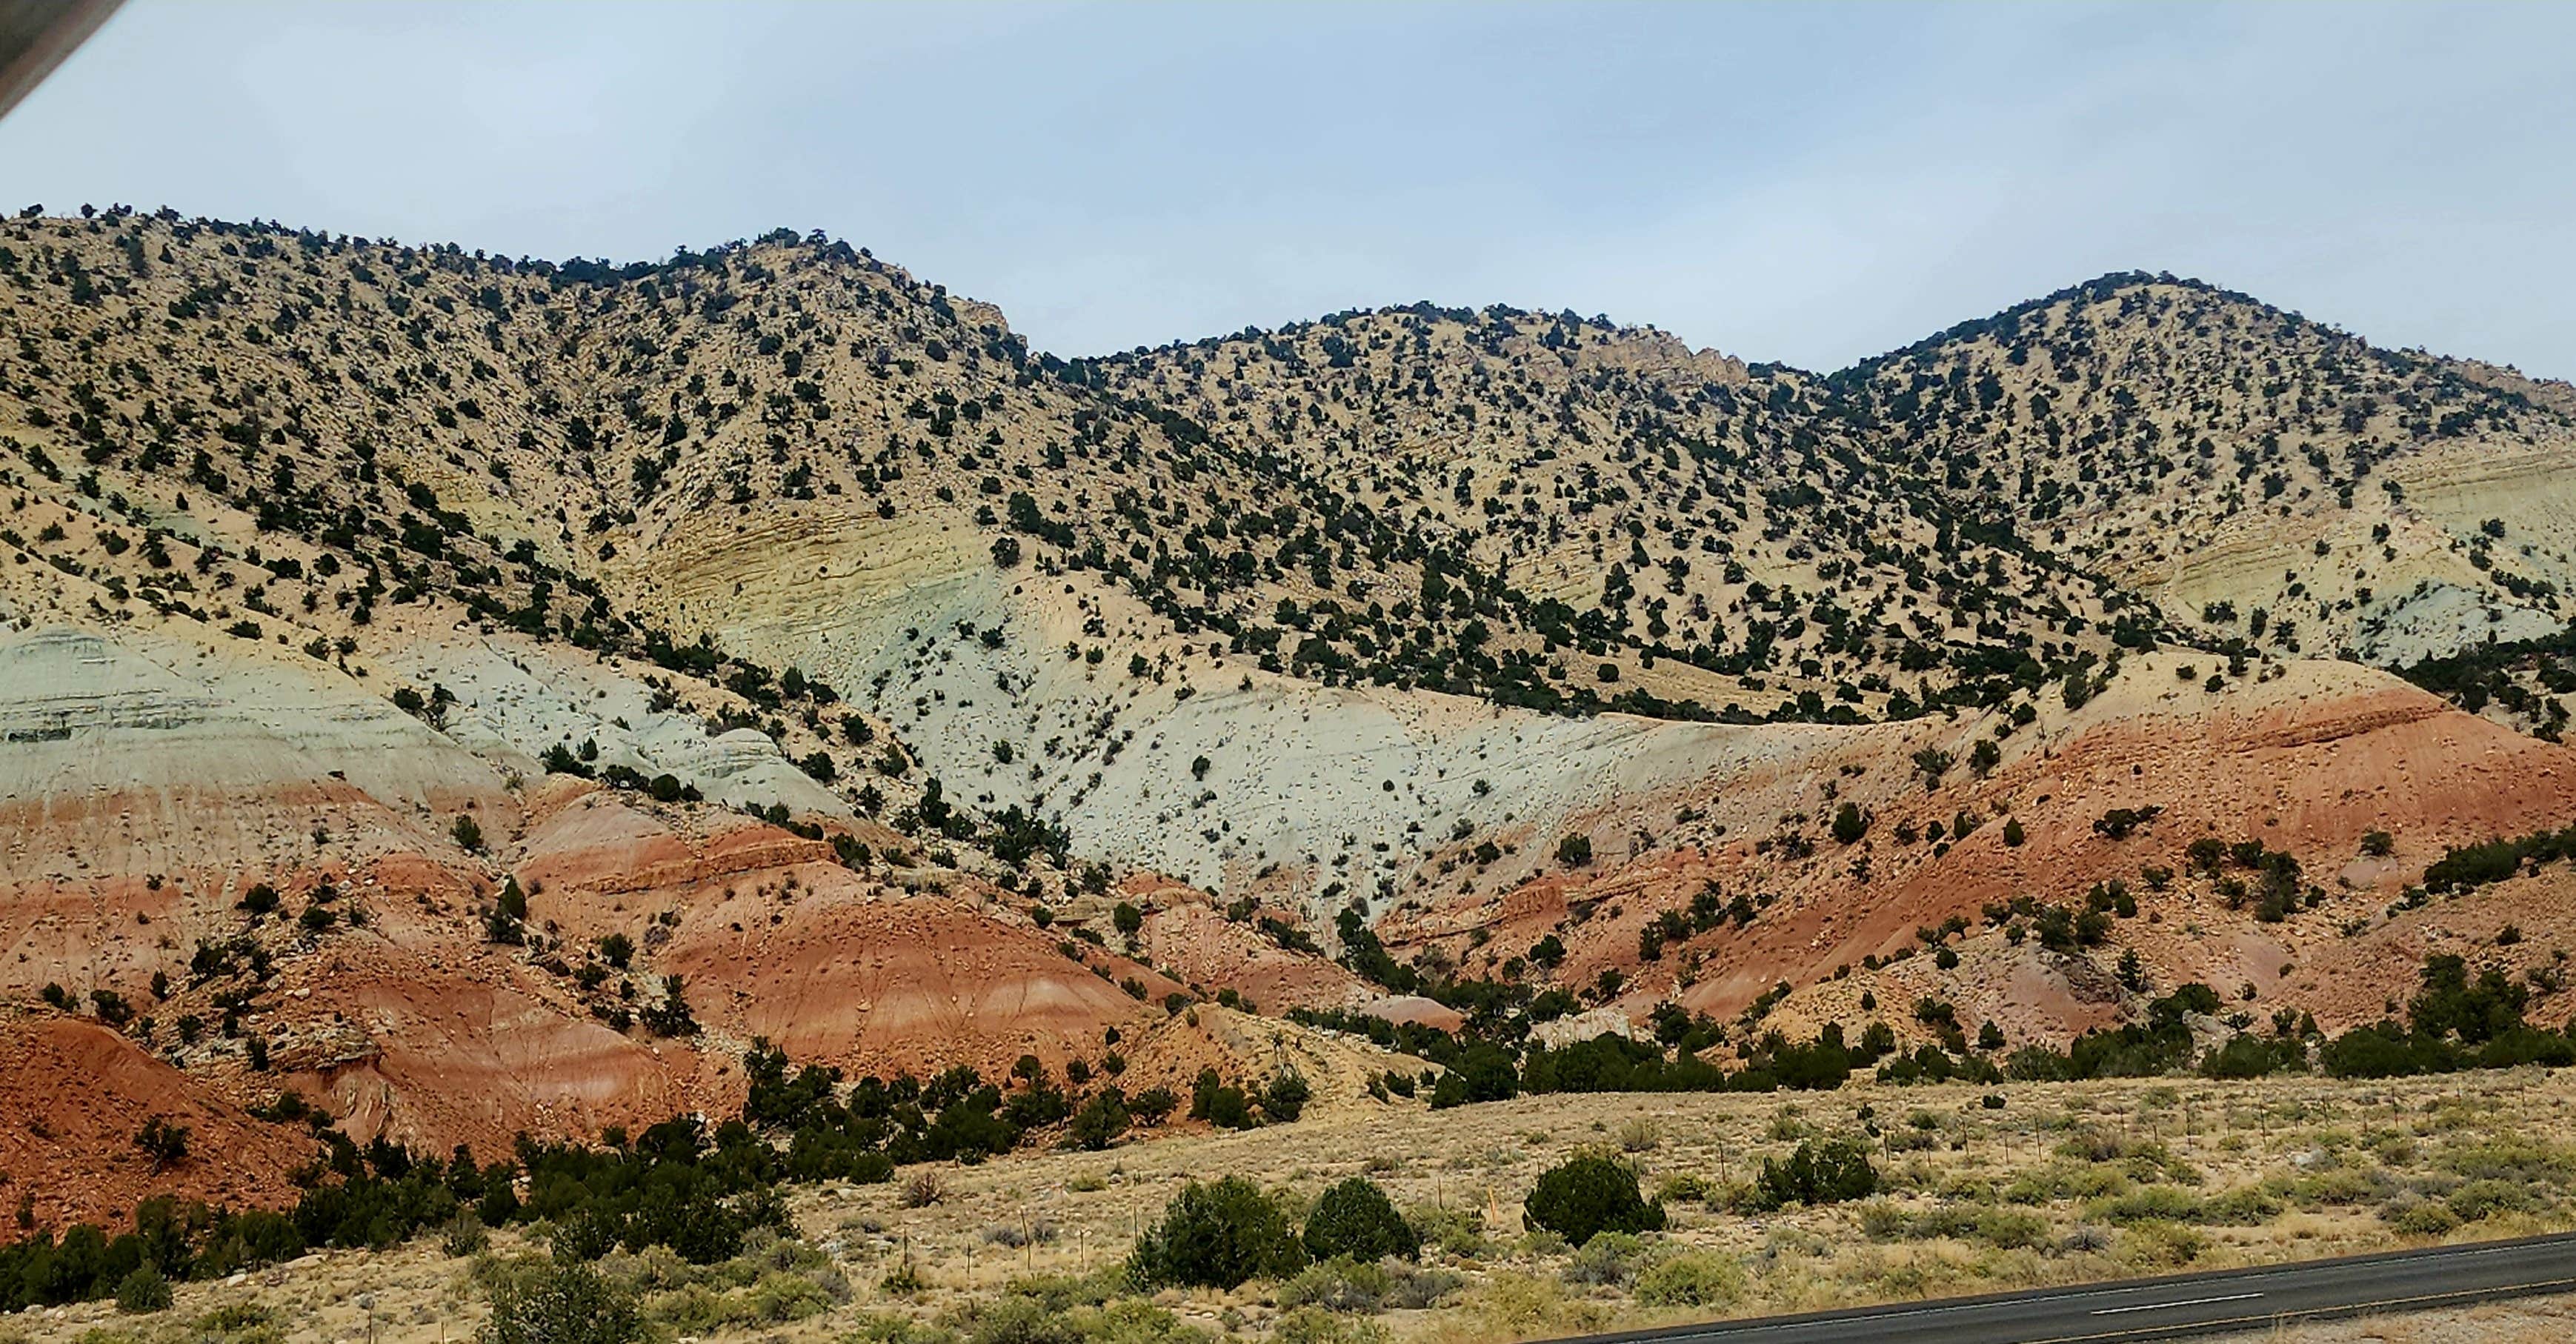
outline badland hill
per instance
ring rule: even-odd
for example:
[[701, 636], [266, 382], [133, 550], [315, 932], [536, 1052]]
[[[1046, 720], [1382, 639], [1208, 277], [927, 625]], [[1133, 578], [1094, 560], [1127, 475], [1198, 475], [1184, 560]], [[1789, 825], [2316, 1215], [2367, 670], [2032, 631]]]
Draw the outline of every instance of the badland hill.
[[[2564, 864], [2531, 861], [2440, 900], [2425, 875], [2456, 848], [2564, 825], [2576, 811], [2576, 756], [2560, 743], [2576, 553], [2576, 393], [2487, 364], [2384, 349], [2236, 293], [2164, 275], [2108, 275], [1831, 375], [1747, 362], [1597, 317], [1414, 305], [1073, 362], [1031, 351], [997, 312], [836, 241], [784, 232], [649, 264], [557, 263], [115, 210], [0, 222], [0, 1051], [14, 1080], [0, 1158], [40, 1225], [117, 1215], [150, 1190], [275, 1203], [319, 1148], [303, 1107], [357, 1140], [483, 1151], [742, 1107], [755, 1046], [848, 1076], [1118, 1080], [1126, 1093], [1305, 1078], [1323, 1106], [1416, 1106], [1383, 1082], [1430, 1068], [1348, 1028], [1370, 1019], [1553, 1042], [1622, 1033], [1740, 1061], [1828, 1028], [1997, 1052], [2137, 1021], [2178, 984], [2217, 986], [2212, 1039], [2308, 1014], [2327, 1032], [2380, 1019], [2446, 951], [2534, 986], [2541, 1019], [2576, 927]], [[228, 1160], [174, 1163], [131, 1137], [172, 1116]]]

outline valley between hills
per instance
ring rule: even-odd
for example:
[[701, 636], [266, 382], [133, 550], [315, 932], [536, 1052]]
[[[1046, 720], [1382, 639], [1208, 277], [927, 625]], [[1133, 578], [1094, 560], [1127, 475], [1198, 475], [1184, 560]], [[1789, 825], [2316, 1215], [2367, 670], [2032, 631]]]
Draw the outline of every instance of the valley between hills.
[[[2389, 349], [2201, 281], [2106, 275], [1832, 374], [1742, 360], [1599, 317], [1414, 304], [1082, 360], [1033, 352], [999, 313], [839, 241], [784, 231], [652, 263], [546, 262], [117, 208], [0, 220], [0, 1071], [0, 1300], [123, 1329], [102, 1299], [148, 1268], [191, 1301], [369, 1247], [404, 1265], [409, 1326], [442, 1328], [534, 1286], [519, 1247], [600, 1265], [660, 1333], [1002, 1342], [1036, 1309], [1119, 1339], [1508, 1337], [2563, 1226], [2576, 1149], [2540, 1121], [2572, 1060], [2576, 755], [2561, 739], [2576, 678], [2576, 390], [2478, 361]], [[1254, 1177], [1317, 1248], [1228, 1281], [1111, 1279], [1179, 1177]], [[1672, 1230], [1624, 1244], [1568, 1236], [1531, 1205], [1541, 1151], [1570, 1162], [1614, 1150]], [[1413, 1257], [1322, 1252], [1324, 1174], [1395, 1186]], [[1131, 1219], [1043, 1243], [1005, 1208], [1106, 1190]], [[2156, 1139], [2134, 1131], [2194, 1096], [2233, 1120]], [[1869, 1192], [1795, 1184], [1874, 1146]], [[254, 1300], [231, 1337], [306, 1327]], [[392, 1324], [312, 1309], [316, 1339]], [[1483, 1204], [1451, 1218], [1447, 1170]]]

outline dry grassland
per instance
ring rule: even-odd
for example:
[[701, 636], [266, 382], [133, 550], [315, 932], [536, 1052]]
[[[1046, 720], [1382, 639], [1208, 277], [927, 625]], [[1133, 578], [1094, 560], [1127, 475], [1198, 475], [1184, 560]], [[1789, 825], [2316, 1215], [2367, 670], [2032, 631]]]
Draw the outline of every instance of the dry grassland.
[[[1169, 1344], [1215, 1336], [1316, 1344], [1517, 1339], [2301, 1258], [2576, 1227], [2576, 1074], [2518, 1071], [2399, 1082], [2145, 1080], [2005, 1088], [1863, 1086], [1799, 1096], [1555, 1096], [1451, 1110], [1348, 1112], [1278, 1129], [1161, 1139], [1100, 1153], [1047, 1152], [967, 1167], [909, 1169], [887, 1186], [801, 1188], [791, 1203], [802, 1237], [768, 1243], [723, 1266], [690, 1267], [662, 1252], [611, 1256], [602, 1267], [637, 1288], [661, 1338], [1005, 1344], [1023, 1340]], [[320, 1254], [229, 1284], [182, 1284], [175, 1309], [140, 1319], [96, 1303], [0, 1322], [0, 1341], [451, 1341], [476, 1330], [486, 1282], [544, 1243], [509, 1233], [478, 1255], [452, 1256], [432, 1237], [390, 1252]], [[1131, 1240], [1185, 1181], [1244, 1173], [1302, 1200], [1353, 1174], [1378, 1181], [1426, 1234], [1420, 1266], [1318, 1267], [1290, 1282], [1137, 1297], [1115, 1275]], [[1670, 1213], [1670, 1230], [1641, 1239], [1606, 1237], [1580, 1252], [1523, 1225], [1520, 1202], [1539, 1173], [1585, 1147], [1626, 1153]], [[1868, 1201], [1755, 1215], [1736, 1208], [1759, 1163], [1811, 1138], [1871, 1131], [1883, 1187]], [[2265, 1337], [2301, 1342], [2567, 1339], [2571, 1303], [2542, 1299], [2396, 1319], [2282, 1328]]]

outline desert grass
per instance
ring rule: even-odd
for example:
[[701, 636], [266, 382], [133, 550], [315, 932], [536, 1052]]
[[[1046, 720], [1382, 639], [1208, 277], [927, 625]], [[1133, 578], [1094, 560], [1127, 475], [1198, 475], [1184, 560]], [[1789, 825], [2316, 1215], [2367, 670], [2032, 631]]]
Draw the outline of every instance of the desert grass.
[[[1008, 1337], [1015, 1310], [1049, 1311], [1123, 1344], [1243, 1338], [1294, 1344], [1468, 1344], [2249, 1264], [2576, 1228], [2576, 1073], [2525, 1070], [2386, 1082], [2291, 1078], [2238, 1083], [2169, 1079], [1973, 1088], [1856, 1086], [1827, 1094], [1552, 1096], [1438, 1112], [1388, 1107], [1259, 1131], [1167, 1137], [1102, 1152], [1037, 1152], [938, 1170], [939, 1198], [914, 1207], [912, 1171], [885, 1185], [800, 1187], [790, 1201], [798, 1236], [759, 1242], [734, 1263], [694, 1268], [662, 1253], [612, 1256], [604, 1268], [637, 1288], [661, 1338], [911, 1343]], [[439, 1341], [470, 1337], [482, 1315], [482, 1284], [544, 1244], [510, 1230], [474, 1257], [447, 1256], [434, 1236], [387, 1253], [327, 1252], [223, 1284], [181, 1284], [175, 1308], [148, 1318], [119, 1317], [109, 1303], [26, 1313], [0, 1323], [0, 1340], [152, 1344], [186, 1339]], [[1136, 1296], [1117, 1275], [1129, 1245], [1187, 1180], [1245, 1174], [1298, 1201], [1354, 1174], [1379, 1182], [1426, 1235], [1422, 1270]], [[1575, 1248], [1523, 1225], [1520, 1203], [1539, 1172], [1585, 1149], [1618, 1153], [1667, 1204], [1668, 1231]], [[1883, 1176], [1878, 1195], [1855, 1203], [1752, 1213], [1744, 1197], [1761, 1163], [1812, 1137], [1864, 1138]], [[2377, 1322], [2291, 1327], [2282, 1340], [2567, 1338], [2568, 1302], [2536, 1300]]]

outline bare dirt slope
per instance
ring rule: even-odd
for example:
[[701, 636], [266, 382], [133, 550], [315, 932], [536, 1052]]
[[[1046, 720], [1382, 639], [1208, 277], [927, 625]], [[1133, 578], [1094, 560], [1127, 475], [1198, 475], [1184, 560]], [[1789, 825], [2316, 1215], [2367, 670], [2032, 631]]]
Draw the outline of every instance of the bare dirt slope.
[[[2117, 1020], [2135, 996], [2110, 978], [2120, 953], [2136, 950], [2154, 987], [2194, 980], [2256, 991], [2245, 1003], [2259, 1017], [2287, 1003], [2337, 1027], [2379, 1018], [2384, 998], [2409, 994], [2424, 951], [2476, 943], [2406, 932], [2437, 917], [2394, 907], [2445, 847], [2552, 827], [2576, 811], [2576, 754], [2457, 710], [2394, 678], [2346, 664], [2290, 662], [2209, 691], [2205, 659], [2168, 652], [2131, 660], [2077, 711], [2058, 706], [2004, 737], [1991, 770], [1951, 765], [1931, 782], [1914, 754], [1929, 748], [1964, 760], [1996, 720], [1927, 721], [1869, 739], [1845, 735], [1664, 801], [1690, 807], [1696, 820], [1635, 855], [1560, 870], [1499, 893], [1466, 891], [1399, 914], [1387, 936], [1496, 972], [1552, 934], [1568, 949], [1554, 982], [1583, 989], [1616, 972], [1619, 1000], [1636, 1011], [1666, 997], [1725, 1016], [1785, 982], [1782, 1026], [1865, 1019], [1861, 996], [1900, 1006], [1930, 995], [1955, 1002], [1969, 1024], [1996, 1019], [2013, 1040], [2052, 1039]], [[2314, 898], [2267, 922], [2233, 871], [2197, 872], [2189, 848], [2205, 838], [2290, 853]], [[2096, 947], [2052, 949], [2006, 937], [2033, 924], [2029, 909], [1997, 921], [1988, 912], [2020, 900], [2075, 909], [2115, 882], [2137, 905]], [[2555, 929], [2537, 885], [2478, 894], [2487, 938], [2508, 922]], [[1639, 935], [1667, 914], [1729, 909], [1743, 895], [1743, 917], [1702, 918], [1643, 958]], [[1936, 971], [1917, 935], [1962, 920], [1961, 967]], [[2544, 967], [2560, 943], [2538, 939], [2502, 959]], [[1846, 844], [1829, 823], [1848, 802], [1865, 826]], [[2115, 835], [2102, 823], [2121, 811], [2148, 816]], [[2372, 832], [2388, 834], [2387, 855], [2363, 853]]]
[[[136, 1202], [150, 1194], [176, 1194], [230, 1207], [266, 1205], [293, 1197], [285, 1173], [319, 1153], [317, 1142], [248, 1116], [218, 1090], [147, 1053], [123, 1035], [98, 1024], [11, 1011], [0, 1017], [0, 1070], [13, 1100], [9, 1124], [0, 1127], [0, 1170], [12, 1175], [6, 1197], [44, 1227], [113, 1222], [129, 1216]], [[153, 1120], [183, 1128], [189, 1156], [168, 1164], [139, 1148], [134, 1138]]]

